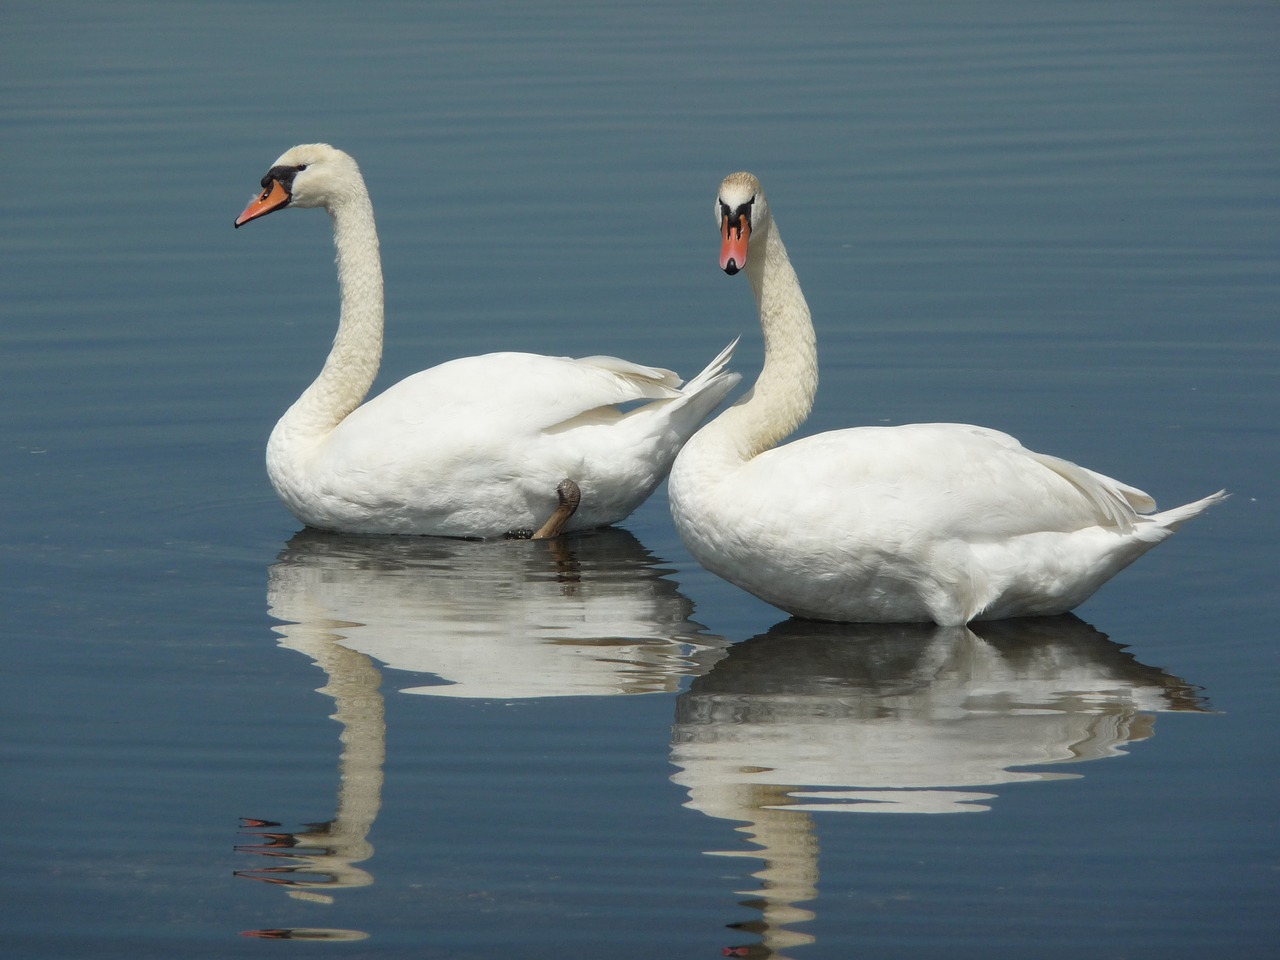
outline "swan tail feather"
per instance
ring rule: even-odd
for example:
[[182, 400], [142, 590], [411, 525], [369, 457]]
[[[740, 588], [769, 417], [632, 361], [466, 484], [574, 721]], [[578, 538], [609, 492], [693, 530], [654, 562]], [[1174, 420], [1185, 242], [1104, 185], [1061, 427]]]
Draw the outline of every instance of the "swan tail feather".
[[736, 338], [712, 360], [710, 364], [681, 387], [681, 419], [688, 424], [689, 435], [698, 428], [715, 410], [732, 389], [741, 381], [741, 374], [726, 369], [738, 342]]
[[714, 401], [707, 405], [710, 410], [740, 379], [740, 375], [726, 370], [738, 343], [736, 339], [725, 348], [700, 372], [685, 383], [677, 373], [667, 369], [647, 366], [610, 356], [596, 356], [581, 358], [578, 363], [592, 365], [624, 380], [634, 389], [634, 398], [684, 400], [699, 396], [709, 391], [715, 395]]
[[1170, 532], [1176, 531], [1187, 521], [1197, 516], [1210, 507], [1227, 499], [1231, 495], [1225, 490], [1220, 490], [1203, 498], [1150, 516], [1149, 519]]
[[1213, 505], [1226, 499], [1230, 495], [1223, 489], [1199, 500], [1155, 514], [1156, 502], [1152, 497], [1141, 490], [1091, 470], [1052, 456], [1035, 454], [1039, 461], [1071, 482], [1091, 501], [1105, 522], [1126, 532], [1136, 530], [1141, 539], [1161, 540], [1176, 531], [1187, 521], [1197, 516]]
[[[727, 367], [733, 356], [740, 338], [735, 338], [698, 374], [682, 386], [682, 392], [689, 394], [700, 392], [709, 383], [728, 373]], [[740, 375], [734, 374], [728, 375], [734, 377], [734, 384], [740, 379]]]

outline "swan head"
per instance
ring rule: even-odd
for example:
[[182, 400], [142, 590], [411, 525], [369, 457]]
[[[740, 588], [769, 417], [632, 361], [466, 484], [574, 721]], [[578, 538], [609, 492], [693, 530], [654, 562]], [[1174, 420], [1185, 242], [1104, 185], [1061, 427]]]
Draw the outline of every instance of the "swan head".
[[331, 208], [364, 187], [356, 161], [348, 154], [326, 143], [299, 145], [291, 148], [278, 158], [261, 181], [262, 191], [234, 221], [235, 228], [287, 206]]
[[722, 241], [720, 265], [725, 272], [733, 276], [747, 265], [749, 242], [753, 229], [764, 223], [768, 216], [767, 202], [758, 178], [748, 172], [736, 172], [722, 180], [715, 207], [715, 217], [720, 226]]

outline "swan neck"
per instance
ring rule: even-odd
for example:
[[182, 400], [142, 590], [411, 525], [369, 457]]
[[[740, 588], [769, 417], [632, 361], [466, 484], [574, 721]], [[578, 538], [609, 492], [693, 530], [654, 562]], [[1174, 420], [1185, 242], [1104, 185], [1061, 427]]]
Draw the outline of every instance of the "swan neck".
[[372, 205], [363, 182], [355, 182], [346, 193], [326, 206], [333, 225], [341, 303], [338, 331], [321, 373], [282, 419], [278, 428], [319, 439], [329, 433], [364, 400], [375, 380], [380, 365], [383, 343], [384, 315], [383, 282], [378, 239]]
[[764, 343], [764, 361], [762, 370], [749, 394], [721, 418], [726, 421], [725, 428], [735, 436], [741, 457], [746, 460], [780, 443], [804, 422], [812, 408], [818, 381], [816, 341], [810, 313], [797, 277], [778, 232], [771, 219], [763, 221], [752, 236], [752, 255], [762, 245], [764, 254], [749, 257], [746, 271], [758, 308]]

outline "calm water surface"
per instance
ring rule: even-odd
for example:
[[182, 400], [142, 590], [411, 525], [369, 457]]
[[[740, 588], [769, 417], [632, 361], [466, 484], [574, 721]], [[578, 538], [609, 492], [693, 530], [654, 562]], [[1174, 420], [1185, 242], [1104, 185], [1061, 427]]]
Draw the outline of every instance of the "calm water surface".
[[[0, 555], [6, 623], [0, 801], [6, 821], [0, 912], [6, 955], [27, 958], [235, 957], [318, 950], [347, 957], [1153, 957], [1269, 957], [1277, 938], [1276, 481], [1280, 12], [1273, 3], [926, 3], [824, 5], [306, 4], [9, 3], [0, 15], [4, 281], [0, 325], [4, 417]], [[744, 167], [761, 175], [816, 317], [824, 377], [807, 432], [860, 423], [981, 422], [1141, 486], [1170, 506], [1227, 486], [1234, 494], [1068, 617], [972, 629], [834, 626], [793, 621], [697, 568], [674, 537], [661, 491], [620, 529], [549, 543], [478, 544], [324, 536], [301, 530], [272, 495], [261, 461], [269, 427], [321, 365], [338, 311], [328, 224], [320, 214], [285, 214], [233, 233], [230, 222], [285, 147], [327, 139], [360, 159], [380, 220], [390, 316], [383, 385], [439, 360], [501, 348], [622, 356], [692, 372], [741, 332], [738, 368], [754, 376], [761, 349], [748, 287], [717, 272], [712, 203], [721, 176]]]

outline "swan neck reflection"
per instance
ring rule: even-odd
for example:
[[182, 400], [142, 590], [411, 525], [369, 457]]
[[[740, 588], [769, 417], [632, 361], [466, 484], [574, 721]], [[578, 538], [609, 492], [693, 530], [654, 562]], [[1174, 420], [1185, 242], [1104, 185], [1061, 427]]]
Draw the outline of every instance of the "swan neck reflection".
[[[372, 858], [375, 850], [367, 838], [380, 810], [384, 773], [386, 727], [384, 702], [380, 691], [381, 673], [368, 657], [342, 646], [340, 630], [350, 625], [331, 621], [317, 620], [276, 626], [281, 645], [309, 656], [325, 673], [328, 681], [318, 691], [334, 699], [335, 711], [331, 716], [341, 724], [339, 774], [335, 816], [329, 821], [309, 824], [302, 831], [250, 831], [260, 841], [237, 849], [273, 858], [273, 866], [237, 871], [238, 876], [282, 886], [292, 898], [320, 903], [333, 903], [333, 891], [369, 886], [375, 881], [371, 873], [358, 865]], [[276, 826], [274, 821], [248, 820], [249, 827]], [[280, 931], [267, 934], [260, 931], [253, 934], [286, 939]], [[288, 938], [295, 939], [298, 930], [287, 930]], [[308, 939], [326, 939], [316, 934]]]

